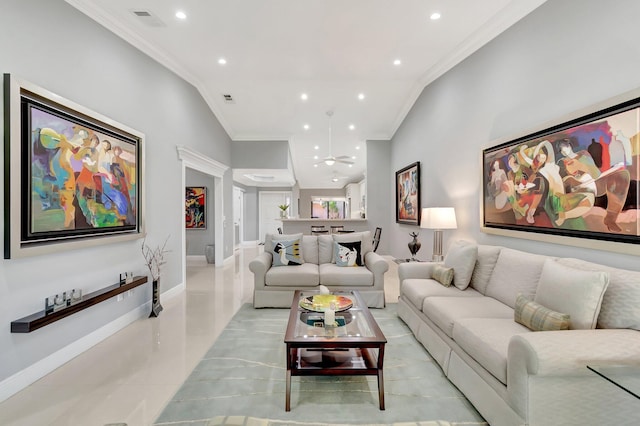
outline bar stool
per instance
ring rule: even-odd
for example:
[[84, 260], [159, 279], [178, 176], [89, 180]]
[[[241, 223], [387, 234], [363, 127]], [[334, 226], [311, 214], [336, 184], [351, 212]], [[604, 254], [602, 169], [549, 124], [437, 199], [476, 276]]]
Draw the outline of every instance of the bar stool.
[[342, 225], [332, 225], [331, 228], [331, 233], [333, 234], [338, 233], [344, 229], [344, 226]]
[[311, 228], [311, 233], [312, 235], [327, 234], [328, 232], [328, 230], [326, 230], [324, 225], [312, 225]]

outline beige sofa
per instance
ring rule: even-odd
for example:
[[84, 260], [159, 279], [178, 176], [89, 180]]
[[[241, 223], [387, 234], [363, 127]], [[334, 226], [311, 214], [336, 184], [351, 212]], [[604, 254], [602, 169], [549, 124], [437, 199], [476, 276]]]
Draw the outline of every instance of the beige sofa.
[[[384, 285], [384, 274], [389, 268], [387, 261], [381, 256], [372, 251], [372, 237], [370, 231], [356, 233], [314, 236], [298, 234], [285, 235], [277, 234], [267, 234], [265, 240], [265, 250], [249, 263], [249, 269], [254, 273], [254, 288], [253, 303], [255, 308], [290, 308], [294, 291], [298, 289], [318, 290], [320, 285], [328, 287], [330, 291], [358, 290], [368, 307], [382, 308], [385, 306]], [[304, 263], [293, 266], [273, 266], [273, 254], [274, 241], [290, 240], [300, 238], [301, 246]], [[360, 240], [364, 267], [345, 267], [337, 266], [334, 259], [334, 241], [349, 242]]]
[[[501, 247], [458, 242], [451, 247], [443, 265], [454, 269], [454, 285], [446, 287], [430, 277], [442, 278], [435, 263], [408, 263], [399, 265], [400, 292], [398, 313], [441, 368], [450, 381], [458, 387], [491, 425], [640, 425], [640, 401], [588, 370], [587, 365], [631, 365], [640, 368], [640, 273], [608, 267], [572, 258], [554, 258]], [[514, 321], [514, 307], [519, 293], [557, 312], [570, 313], [570, 329], [559, 331], [534, 331]]]

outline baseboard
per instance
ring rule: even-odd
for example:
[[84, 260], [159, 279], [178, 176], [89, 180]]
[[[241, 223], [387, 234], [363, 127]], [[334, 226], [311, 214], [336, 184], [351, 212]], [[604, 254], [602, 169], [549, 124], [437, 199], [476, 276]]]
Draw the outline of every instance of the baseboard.
[[[151, 306], [150, 300], [105, 325], [46, 357], [40, 360], [0, 382], [0, 402], [6, 400], [64, 364], [127, 326], [137, 320], [148, 316]], [[185, 283], [181, 283], [160, 294], [162, 299], [169, 299], [176, 296], [185, 290]]]

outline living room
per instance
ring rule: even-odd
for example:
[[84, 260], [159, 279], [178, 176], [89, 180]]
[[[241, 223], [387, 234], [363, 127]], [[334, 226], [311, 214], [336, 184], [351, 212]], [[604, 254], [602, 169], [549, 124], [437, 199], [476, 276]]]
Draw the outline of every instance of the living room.
[[[596, 242], [589, 247], [487, 234], [480, 227], [481, 152], [498, 141], [540, 130], [548, 123], [640, 87], [640, 78], [635, 68], [638, 58], [634, 32], [640, 5], [634, 0], [596, 1], [548, 1], [428, 85], [422, 91], [391, 140], [367, 140], [368, 222], [384, 227], [379, 253], [396, 258], [408, 257], [409, 233], [421, 230], [422, 258], [430, 258], [432, 233], [395, 222], [393, 173], [416, 161], [421, 161], [422, 206], [455, 206], [458, 229], [445, 232], [445, 249], [453, 240], [464, 239], [546, 255], [572, 257], [625, 269], [640, 270], [636, 255], [605, 250]], [[186, 278], [183, 239], [183, 207], [178, 200], [184, 192], [183, 163], [175, 152], [178, 144], [234, 168], [233, 142], [196, 88], [179, 76], [142, 53], [64, 1], [30, 0], [5, 2], [0, 19], [0, 65], [2, 69], [146, 133], [146, 231], [149, 244], [160, 244], [169, 236], [167, 248], [172, 253], [163, 269], [161, 290], [165, 299], [184, 291]], [[36, 334], [10, 334], [8, 323], [43, 308], [44, 297], [69, 288], [95, 289], [117, 281], [119, 272], [130, 271], [146, 275], [138, 240], [28, 258], [3, 260], [0, 293], [5, 328], [0, 334], [0, 400], [4, 400], [77, 355], [142, 317], [140, 307], [148, 303], [150, 291], [135, 291], [121, 301], [109, 300]], [[222, 174], [223, 217], [233, 217], [231, 196], [233, 182], [231, 168]], [[223, 259], [233, 258], [233, 235], [223, 231], [221, 253]]]

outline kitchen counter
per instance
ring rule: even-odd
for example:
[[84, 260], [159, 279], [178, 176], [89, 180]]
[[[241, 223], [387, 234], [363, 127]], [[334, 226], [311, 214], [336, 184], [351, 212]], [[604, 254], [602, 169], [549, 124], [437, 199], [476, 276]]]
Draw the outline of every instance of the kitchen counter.
[[324, 225], [326, 230], [330, 231], [332, 225], [343, 225], [345, 230], [352, 230], [357, 232], [369, 230], [373, 232], [373, 229], [370, 229], [367, 219], [353, 219], [349, 218], [345, 219], [334, 219], [300, 218], [291, 218], [289, 219], [281, 219], [283, 224], [283, 233], [288, 234], [301, 233], [309, 235], [311, 234], [311, 226]]

